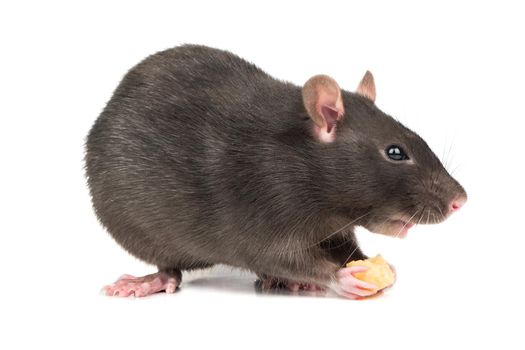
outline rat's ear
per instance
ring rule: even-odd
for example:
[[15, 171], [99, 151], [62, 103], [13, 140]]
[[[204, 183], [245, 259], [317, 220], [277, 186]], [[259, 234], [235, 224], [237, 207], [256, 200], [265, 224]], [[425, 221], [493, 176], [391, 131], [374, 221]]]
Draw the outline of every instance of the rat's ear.
[[376, 96], [376, 89], [373, 75], [370, 71], [366, 71], [365, 75], [364, 76], [359, 84], [356, 92], [360, 95], [367, 98], [373, 102], [375, 102]]
[[314, 136], [319, 140], [323, 142], [331, 142], [335, 140], [335, 131], [337, 122], [344, 114], [344, 108], [340, 89], [336, 81], [330, 77], [325, 75], [316, 75], [308, 80], [304, 85], [302, 91], [304, 105], [310, 117], [314, 123]]

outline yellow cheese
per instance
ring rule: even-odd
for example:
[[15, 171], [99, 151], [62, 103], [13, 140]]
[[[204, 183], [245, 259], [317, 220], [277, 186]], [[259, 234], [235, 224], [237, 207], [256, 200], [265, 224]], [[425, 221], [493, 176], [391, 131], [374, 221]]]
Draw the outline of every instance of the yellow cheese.
[[377, 286], [379, 291], [380, 290], [387, 287], [393, 284], [395, 280], [395, 275], [390, 266], [383, 258], [380, 254], [375, 257], [364, 260], [359, 260], [350, 262], [346, 265], [347, 267], [356, 266], [365, 266], [369, 268], [367, 271], [362, 272], [354, 273], [354, 276], [359, 279], [366, 282], [371, 283]]

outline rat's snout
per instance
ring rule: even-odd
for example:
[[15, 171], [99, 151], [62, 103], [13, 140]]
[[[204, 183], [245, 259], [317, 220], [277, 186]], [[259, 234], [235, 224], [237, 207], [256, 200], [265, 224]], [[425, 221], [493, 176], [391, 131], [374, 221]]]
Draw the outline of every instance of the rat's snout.
[[450, 214], [457, 211], [466, 203], [467, 199], [466, 195], [463, 194], [458, 196], [455, 199], [450, 202], [449, 209], [449, 214]]

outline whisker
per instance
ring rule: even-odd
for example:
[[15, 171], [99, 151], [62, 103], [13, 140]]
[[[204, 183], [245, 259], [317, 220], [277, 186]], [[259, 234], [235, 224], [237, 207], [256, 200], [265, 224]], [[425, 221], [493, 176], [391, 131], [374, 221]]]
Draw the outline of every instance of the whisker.
[[451, 172], [450, 175], [453, 176], [456, 171], [462, 168], [462, 164], [458, 164]]
[[[401, 232], [412, 219], [418, 212], [418, 210], [417, 209], [414, 213], [405, 224], [401, 229], [394, 237], [398, 237], [398, 236]], [[354, 253], [358, 248], [358, 245], [356, 245], [356, 246], [344, 261], [343, 265], [344, 267]], [[382, 230], [382, 228], [386, 222], [390, 220], [390, 218], [388, 218], [382, 223], [381, 228]]]
[[386, 219], [380, 224], [379, 229], [378, 231], [382, 231], [383, 228], [387, 222], [391, 220], [391, 218], [390, 217], [386, 217]]
[[449, 146], [449, 148], [447, 154], [447, 160], [445, 168], [446, 170], [450, 164], [450, 157], [452, 148], [455, 141], [455, 135], [453, 135], [452, 141]]
[[439, 211], [442, 217], [444, 218], [443, 212], [442, 211], [440, 207], [437, 207], [437, 208]]
[[446, 143], [443, 143], [442, 155], [441, 155], [440, 159], [442, 164], [446, 163], [445, 162], [445, 155], [447, 147], [446, 148]]
[[394, 237], [397, 238], [399, 235], [412, 219], [417, 213], [419, 211], [416, 211], [409, 219], [409, 220], [405, 222], [405, 224]]
[[330, 250], [338, 248], [342, 246], [343, 246], [349, 242], [347, 240], [343, 240], [343, 242], [335, 246], [330, 246], [323, 249], [328, 250]]
[[416, 226], [419, 225], [423, 217], [425, 209], [426, 209], [426, 207], [425, 205], [421, 211], [421, 214], [417, 224], [416, 225]]
[[[356, 244], [356, 247], [354, 249], [345, 260], [343, 264], [343, 266], [346, 265], [346, 264], [355, 251], [360, 247]], [[385, 225], [390, 219], [388, 216], [384, 221], [380, 224], [378, 232], [379, 230], [380, 232]]]
[[[359, 247], [356, 243], [356, 246], [350, 253], [343, 263], [342, 266], [345, 266], [351, 257]], [[381, 231], [384, 226], [390, 219], [388, 216], [381, 224], [380, 227], [379, 231]]]
[[436, 168], [438, 167], [433, 167], [433, 169], [431, 189], [432, 192], [437, 192], [438, 188], [438, 183], [440, 175], [439, 169]]
[[324, 241], [335, 235], [339, 233], [354, 223], [366, 216], [370, 214], [370, 212], [364, 214], [344, 225], [342, 227], [335, 231], [330, 234], [319, 241], [309, 246], [295, 250], [291, 251], [292, 252], [296, 252], [309, 249], [318, 245]]
[[356, 246], [348, 256], [345, 260], [342, 265], [345, 266], [348, 262], [351, 257], [358, 248], [359, 248], [357, 244], [356, 245]]

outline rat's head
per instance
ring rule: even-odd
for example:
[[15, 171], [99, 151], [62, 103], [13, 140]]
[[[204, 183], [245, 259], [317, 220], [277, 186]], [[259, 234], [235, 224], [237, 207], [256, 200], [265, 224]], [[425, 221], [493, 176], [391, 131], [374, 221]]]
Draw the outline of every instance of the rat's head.
[[467, 199], [466, 193], [459, 183], [447, 172], [440, 161], [422, 138], [391, 117], [379, 110], [374, 104], [376, 93], [373, 75], [368, 71], [360, 83], [355, 94], [340, 90], [338, 85], [332, 78], [322, 75], [311, 78], [303, 87], [303, 98], [306, 110], [312, 120], [311, 128], [324, 168], [327, 196], [335, 207], [349, 213], [356, 222], [374, 232], [403, 237], [411, 226], [420, 223], [439, 223], [461, 207]]

